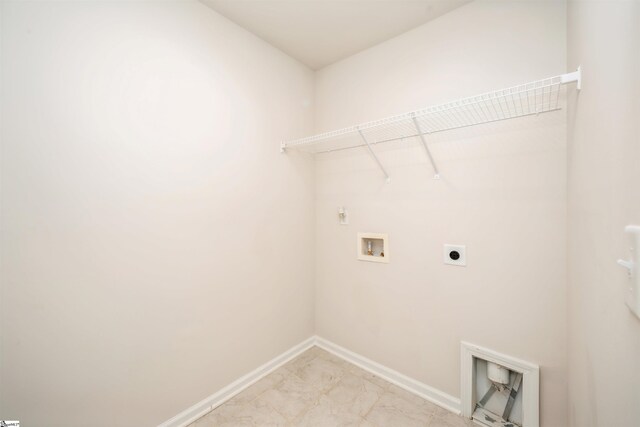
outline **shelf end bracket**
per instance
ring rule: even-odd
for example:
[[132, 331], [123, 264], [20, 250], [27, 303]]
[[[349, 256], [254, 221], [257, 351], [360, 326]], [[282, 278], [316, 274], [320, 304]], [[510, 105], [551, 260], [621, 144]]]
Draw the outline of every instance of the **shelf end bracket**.
[[579, 90], [581, 89], [581, 79], [582, 77], [581, 66], [578, 66], [577, 70], [573, 72], [565, 74], [560, 76], [561, 80], [561, 84], [566, 84], [574, 82], [576, 82], [576, 89]]

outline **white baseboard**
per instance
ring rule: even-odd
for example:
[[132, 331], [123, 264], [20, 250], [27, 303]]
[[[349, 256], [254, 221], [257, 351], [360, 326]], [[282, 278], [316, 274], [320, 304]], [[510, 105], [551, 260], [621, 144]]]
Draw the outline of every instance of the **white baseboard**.
[[456, 414], [461, 414], [461, 403], [459, 399], [400, 373], [335, 344], [321, 337], [313, 336], [295, 346], [251, 372], [242, 377], [160, 425], [157, 427], [185, 427], [230, 399], [234, 396], [310, 348], [315, 345], [373, 374]]
[[315, 345], [369, 372], [414, 394], [441, 407], [459, 415], [461, 412], [461, 403], [460, 399], [445, 393], [432, 387], [373, 361], [320, 337], [316, 337]]
[[222, 389], [161, 424], [157, 427], [185, 427], [222, 404], [267, 375], [315, 345], [315, 337], [309, 338], [235, 381]]

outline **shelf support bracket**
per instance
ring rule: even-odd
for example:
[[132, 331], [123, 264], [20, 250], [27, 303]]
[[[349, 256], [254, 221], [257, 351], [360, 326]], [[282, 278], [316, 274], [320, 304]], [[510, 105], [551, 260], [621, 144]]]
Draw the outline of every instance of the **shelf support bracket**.
[[386, 171], [384, 167], [375, 153], [372, 148], [370, 144], [360, 129], [358, 129], [358, 132], [360, 136], [366, 145], [370, 153], [382, 171], [386, 178], [386, 183], [390, 182], [390, 177]]
[[412, 120], [416, 129], [417, 133], [424, 148], [432, 166], [435, 173], [433, 179], [440, 179], [440, 175], [429, 148], [426, 142], [425, 138], [418, 121], [413, 114]]

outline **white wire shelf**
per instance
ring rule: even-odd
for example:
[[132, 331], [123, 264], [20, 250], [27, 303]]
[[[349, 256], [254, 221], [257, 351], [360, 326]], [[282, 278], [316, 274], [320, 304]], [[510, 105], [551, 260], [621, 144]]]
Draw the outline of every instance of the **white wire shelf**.
[[281, 151], [293, 149], [314, 153], [324, 153], [366, 146], [388, 180], [389, 176], [372, 148], [372, 145], [418, 137], [424, 147], [435, 173], [435, 178], [439, 178], [439, 173], [426, 141], [426, 136], [434, 133], [466, 127], [544, 113], [561, 109], [560, 94], [562, 85], [575, 82], [580, 90], [581, 71], [579, 67], [577, 71], [508, 88], [486, 93], [369, 122], [304, 138], [281, 142]]

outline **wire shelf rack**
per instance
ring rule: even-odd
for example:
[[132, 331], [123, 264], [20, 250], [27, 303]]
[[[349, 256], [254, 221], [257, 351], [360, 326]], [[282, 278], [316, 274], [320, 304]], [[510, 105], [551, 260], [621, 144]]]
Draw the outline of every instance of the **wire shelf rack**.
[[577, 71], [491, 92], [486, 93], [369, 122], [304, 138], [282, 142], [281, 151], [293, 149], [314, 153], [324, 153], [360, 147], [366, 147], [388, 180], [389, 176], [371, 147], [377, 144], [418, 137], [423, 146], [435, 172], [434, 178], [439, 178], [439, 173], [426, 141], [428, 135], [439, 132], [549, 112], [561, 109], [561, 98], [560, 94], [562, 85], [575, 82], [580, 90], [581, 71], [579, 67]]

